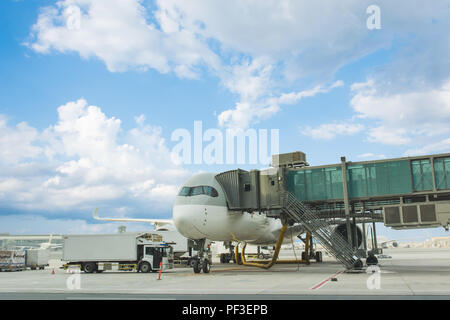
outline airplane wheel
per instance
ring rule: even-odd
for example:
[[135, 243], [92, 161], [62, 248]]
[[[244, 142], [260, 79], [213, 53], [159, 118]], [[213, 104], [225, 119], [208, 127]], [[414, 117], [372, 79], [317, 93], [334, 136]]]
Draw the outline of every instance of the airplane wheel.
[[194, 273], [200, 273], [201, 271], [201, 267], [199, 261], [200, 260], [195, 259], [197, 260], [193, 260], [193, 269]]
[[356, 269], [361, 269], [363, 268], [363, 264], [361, 260], [359, 259], [355, 262], [354, 267]]
[[324, 261], [322, 259], [322, 252], [318, 251], [316, 252], [315, 253], [315, 258], [316, 262], [320, 262]]
[[211, 266], [208, 260], [205, 259], [203, 263], [203, 268], [202, 268], [204, 273], [208, 273], [210, 272], [210, 268]]
[[378, 263], [378, 259], [373, 255], [369, 255], [366, 260], [366, 263], [368, 266], [373, 265], [377, 265]]

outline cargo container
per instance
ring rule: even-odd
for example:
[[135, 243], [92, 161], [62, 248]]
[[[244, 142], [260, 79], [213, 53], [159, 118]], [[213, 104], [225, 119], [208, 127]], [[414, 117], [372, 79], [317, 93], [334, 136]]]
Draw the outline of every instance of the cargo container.
[[83, 271], [87, 273], [102, 272], [107, 270], [116, 271], [135, 271], [144, 273], [152, 271], [155, 272], [162, 268], [162, 271], [173, 268], [173, 249], [170, 244], [162, 241], [162, 237], [158, 234], [144, 233], [120, 233], [118, 234], [76, 235], [67, 235], [63, 236], [63, 259], [66, 263], [64, 268], [76, 265]]
[[46, 265], [47, 266], [49, 265], [50, 251], [49, 249], [35, 248], [37, 249], [28, 249], [26, 250], [25, 259], [26, 267], [28, 267], [32, 269], [33, 270], [40, 269], [44, 269]]
[[19, 271], [24, 270], [26, 269], [25, 260], [25, 251], [21, 250], [3, 250], [1, 251], [0, 252], [0, 271]]

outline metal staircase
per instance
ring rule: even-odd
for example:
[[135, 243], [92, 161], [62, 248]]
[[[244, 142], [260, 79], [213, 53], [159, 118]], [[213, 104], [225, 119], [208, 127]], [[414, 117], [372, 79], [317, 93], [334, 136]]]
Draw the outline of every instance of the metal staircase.
[[332, 227], [326, 222], [320, 218], [317, 212], [298, 200], [289, 191], [284, 191], [282, 195], [284, 203], [283, 210], [293, 222], [301, 223], [307, 231], [309, 231], [324, 247], [332, 255], [348, 269], [356, 269], [362, 267], [362, 262], [355, 256], [352, 246], [338, 233], [333, 231]]

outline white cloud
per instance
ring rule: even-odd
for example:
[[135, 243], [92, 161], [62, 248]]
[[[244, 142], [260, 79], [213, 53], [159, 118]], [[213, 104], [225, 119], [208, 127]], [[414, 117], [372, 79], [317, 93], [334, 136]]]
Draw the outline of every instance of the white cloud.
[[33, 144], [39, 136], [37, 130], [31, 127], [25, 122], [18, 123], [15, 128], [8, 127], [6, 117], [0, 115], [0, 162], [13, 163], [22, 158], [34, 158], [41, 154], [43, 150], [40, 147]]
[[328, 124], [322, 124], [314, 128], [310, 126], [307, 126], [303, 128], [300, 128], [302, 134], [309, 136], [315, 139], [319, 139], [328, 140], [333, 139], [339, 135], [344, 135], [346, 136], [355, 134], [362, 131], [364, 128], [364, 126], [360, 124], [348, 123], [332, 123]]
[[450, 133], [450, 83], [450, 79], [438, 88], [434, 89], [425, 88], [425, 90], [392, 94], [386, 93], [376, 86], [376, 84], [372, 79], [364, 83], [356, 83], [351, 87], [355, 94], [350, 103], [359, 118], [375, 121], [376, 126], [369, 130], [369, 141], [374, 142], [391, 145], [406, 145], [414, 142], [428, 143], [437, 136]]
[[450, 138], [445, 138], [447, 139], [440, 140], [437, 142], [431, 143], [421, 147], [413, 149], [409, 149], [403, 154], [406, 156], [410, 156], [421, 155], [439, 152], [446, 153], [450, 152]]
[[176, 22], [171, 20], [166, 14], [160, 13], [156, 16], [162, 28], [160, 31], [155, 24], [146, 22], [147, 12], [139, 0], [99, 0], [95, 1], [81, 0], [64, 0], [43, 9], [33, 27], [34, 41], [28, 44], [38, 52], [47, 53], [53, 50], [62, 52], [73, 51], [78, 52], [82, 58], [96, 57], [103, 61], [110, 71], [124, 71], [131, 68], [152, 68], [162, 73], [174, 71], [181, 77], [196, 77], [195, 65], [203, 63], [213, 66], [217, 63], [217, 59], [204, 43], [198, 40], [192, 32], [186, 29], [176, 28]]
[[[343, 81], [339, 80], [327, 86], [318, 85], [311, 89], [281, 94], [279, 97], [268, 97], [261, 93], [256, 93], [253, 99], [241, 98], [241, 102], [236, 103], [235, 108], [223, 111], [218, 117], [219, 125], [230, 128], [236, 128], [240, 129], [249, 127], [253, 123], [269, 118], [279, 111], [281, 105], [290, 105], [298, 103], [301, 99], [313, 97], [321, 93], [326, 93], [333, 89], [344, 85]], [[253, 93], [257, 90], [249, 90]]]
[[[448, 21], [449, 1], [432, 2], [424, 8], [421, 1], [380, 1], [376, 4], [381, 7], [382, 23], [380, 30], [372, 31], [366, 28], [366, 8], [373, 3], [369, 1], [348, 0], [344, 3], [331, 0], [325, 0], [318, 3], [307, 1], [274, 0], [259, 2], [248, 0], [215, 1], [203, 0], [184, 1], [174, 0], [158, 0], [151, 12], [141, 0], [62, 0], [51, 6], [43, 8], [32, 30], [32, 40], [27, 44], [37, 52], [76, 52], [84, 58], [95, 57], [104, 62], [110, 71], [152, 68], [161, 73], [173, 72], [180, 77], [197, 78], [204, 72], [209, 72], [218, 77], [223, 86], [238, 96], [234, 107], [218, 114], [219, 125], [244, 128], [254, 121], [270, 118], [277, 113], [283, 100], [290, 103], [301, 98], [294, 93], [282, 93], [294, 89], [297, 79], [314, 79], [311, 92], [332, 80], [334, 73], [343, 66], [380, 49], [389, 48], [396, 39], [405, 40], [403, 45], [393, 53], [392, 63], [375, 71], [373, 76], [380, 87], [393, 93], [407, 89], [439, 86], [450, 71], [450, 64], [446, 58], [450, 55], [449, 34], [437, 30], [447, 30], [450, 26]], [[279, 97], [279, 104], [269, 103], [269, 99]], [[310, 91], [300, 87], [305, 94]]]
[[[146, 125], [143, 118], [139, 117], [139, 126], [123, 133], [120, 119], [106, 116], [99, 107], [88, 105], [87, 101], [81, 99], [74, 102], [70, 102], [58, 108], [58, 122], [39, 134], [37, 130], [27, 126], [25, 132], [33, 132], [27, 139], [13, 141], [15, 150], [26, 150], [33, 143], [39, 143], [41, 150], [45, 149], [48, 157], [25, 163], [21, 161], [30, 157], [30, 152], [19, 152], [14, 156], [17, 163], [9, 164], [9, 170], [0, 170], [0, 206], [26, 210], [85, 210], [104, 205], [117, 212], [114, 203], [121, 202], [141, 213], [160, 210], [169, 212], [174, 197], [180, 184], [188, 177], [189, 173], [171, 161], [170, 152], [162, 136], [161, 128]], [[15, 128], [8, 127], [3, 123], [3, 129], [9, 132], [12, 137], [23, 135], [25, 126], [19, 125]], [[45, 163], [47, 167], [43, 169], [35, 166], [40, 163]]]
[[370, 159], [384, 159], [387, 157], [383, 154], [366, 153], [362, 154], [356, 156], [359, 158]]

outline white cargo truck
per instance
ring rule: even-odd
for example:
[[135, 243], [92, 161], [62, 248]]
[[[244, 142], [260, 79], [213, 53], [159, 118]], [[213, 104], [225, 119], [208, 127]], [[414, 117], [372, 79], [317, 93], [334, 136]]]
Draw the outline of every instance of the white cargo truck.
[[86, 273], [109, 271], [135, 271], [146, 273], [151, 271], [155, 272], [159, 270], [162, 262], [162, 271], [173, 268], [173, 249], [169, 243], [163, 242], [160, 235], [148, 233], [120, 233], [116, 234], [78, 235], [67, 235], [63, 236], [63, 256], [62, 260], [66, 262], [64, 266], [65, 270], [70, 267], [77, 266]]
[[24, 270], [26, 269], [25, 260], [25, 251], [21, 250], [3, 250], [1, 251], [0, 252], [0, 271], [19, 271]]
[[44, 269], [46, 265], [47, 266], [49, 265], [50, 251], [50, 249], [37, 248], [33, 249], [28, 249], [26, 250], [25, 259], [26, 267], [28, 267], [33, 270], [40, 269]]

